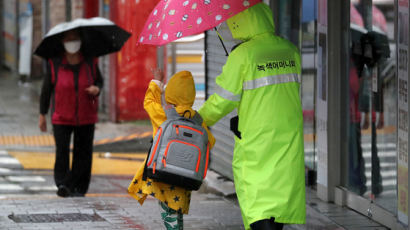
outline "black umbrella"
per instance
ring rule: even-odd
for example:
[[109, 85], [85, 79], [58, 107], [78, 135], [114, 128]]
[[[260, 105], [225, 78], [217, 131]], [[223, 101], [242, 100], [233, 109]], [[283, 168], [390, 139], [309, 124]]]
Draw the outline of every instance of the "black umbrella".
[[131, 35], [131, 34], [107, 19], [99, 17], [87, 19], [77, 19], [72, 21], [59, 24], [54, 27], [49, 31], [35, 51], [34, 54], [44, 58], [50, 58], [58, 56], [62, 54], [64, 50], [63, 45], [61, 41], [63, 33], [70, 30], [77, 29], [79, 30], [82, 41], [81, 51], [87, 56], [100, 56], [119, 51]]

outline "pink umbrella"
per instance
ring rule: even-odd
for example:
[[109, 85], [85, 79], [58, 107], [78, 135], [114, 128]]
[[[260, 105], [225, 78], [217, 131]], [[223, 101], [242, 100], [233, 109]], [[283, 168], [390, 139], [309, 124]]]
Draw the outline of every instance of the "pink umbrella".
[[356, 25], [364, 28], [364, 23], [362, 17], [353, 4], [352, 2], [350, 5], [350, 19], [351, 23], [356, 24]]
[[382, 11], [375, 6], [373, 4], [372, 11], [372, 21], [373, 25], [381, 29], [382, 32], [387, 33], [387, 24], [386, 19]]
[[262, 1], [260, 0], [160, 0], [160, 1], [151, 13], [141, 33], [138, 41], [143, 44], [162, 45], [166, 44], [183, 37], [200, 33], [206, 30], [213, 28], [236, 14]]

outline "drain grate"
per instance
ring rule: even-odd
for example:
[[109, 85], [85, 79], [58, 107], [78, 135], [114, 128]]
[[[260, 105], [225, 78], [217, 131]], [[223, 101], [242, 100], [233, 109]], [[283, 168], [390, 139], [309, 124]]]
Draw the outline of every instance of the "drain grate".
[[17, 223], [42, 223], [65, 222], [88, 222], [105, 221], [105, 219], [95, 213], [93, 214], [71, 213], [67, 213], [65, 214], [28, 214], [30, 215], [23, 214], [15, 215], [17, 214], [12, 214], [8, 216], [9, 218], [10, 219]]

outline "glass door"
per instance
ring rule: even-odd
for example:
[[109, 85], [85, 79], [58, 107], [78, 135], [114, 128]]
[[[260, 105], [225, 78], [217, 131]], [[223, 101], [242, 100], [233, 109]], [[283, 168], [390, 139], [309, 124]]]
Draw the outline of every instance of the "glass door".
[[397, 211], [397, 152], [396, 146], [397, 140], [397, 113], [397, 83], [395, 54], [394, 25], [394, 0], [389, 3], [376, 4], [381, 1], [358, 0], [351, 3], [350, 12], [351, 27], [350, 25], [351, 40], [349, 66], [349, 142], [346, 186], [350, 191], [368, 199], [375, 204], [387, 210], [395, 215]]

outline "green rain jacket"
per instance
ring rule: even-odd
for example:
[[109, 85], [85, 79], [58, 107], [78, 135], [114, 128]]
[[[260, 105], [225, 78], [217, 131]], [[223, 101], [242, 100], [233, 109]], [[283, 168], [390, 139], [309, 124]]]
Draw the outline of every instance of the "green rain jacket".
[[238, 109], [239, 122], [238, 128], [241, 133], [241, 139], [235, 137], [235, 146], [232, 164], [235, 186], [244, 222], [245, 228], [250, 229], [249, 225], [259, 220], [275, 217], [275, 222], [301, 224], [305, 223], [305, 188], [304, 167], [303, 120], [300, 97], [301, 63], [299, 51], [293, 44], [286, 40], [274, 35], [274, 24], [271, 10], [266, 4], [260, 3], [230, 18], [227, 22], [234, 38], [244, 41], [229, 56], [221, 74], [215, 79], [218, 87], [217, 93], [213, 94], [198, 111], [209, 127], [236, 108]]

